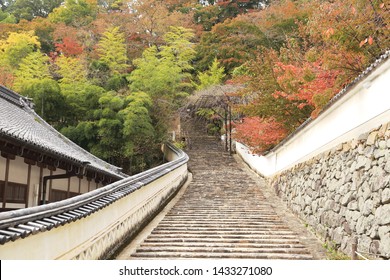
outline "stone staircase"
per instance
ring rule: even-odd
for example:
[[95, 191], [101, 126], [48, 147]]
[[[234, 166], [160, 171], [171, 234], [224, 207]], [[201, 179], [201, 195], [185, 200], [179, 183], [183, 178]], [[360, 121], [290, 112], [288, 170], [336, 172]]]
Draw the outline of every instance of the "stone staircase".
[[262, 193], [261, 186], [246, 173], [229, 154], [223, 151], [223, 144], [216, 141], [216, 137], [206, 136], [201, 131], [201, 126], [190, 130], [191, 149], [187, 151], [190, 157], [189, 168], [193, 175], [193, 179], [180, 199], [131, 255], [130, 259], [167, 259], [190, 258], [248, 258], [271, 259], [313, 259], [312, 253], [300, 242], [298, 234], [293, 232], [285, 222], [273, 209]]

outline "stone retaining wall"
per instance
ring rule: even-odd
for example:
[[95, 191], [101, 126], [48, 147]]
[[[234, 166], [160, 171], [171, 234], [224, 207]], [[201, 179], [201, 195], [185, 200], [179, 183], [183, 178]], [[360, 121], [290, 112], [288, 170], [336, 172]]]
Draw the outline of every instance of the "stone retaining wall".
[[349, 142], [339, 145], [330, 151], [323, 153], [308, 161], [297, 165], [292, 168], [273, 177], [270, 182], [277, 194], [285, 200], [289, 207], [315, 231], [322, 239], [335, 244], [335, 246], [348, 255], [352, 254], [351, 245], [355, 236], [358, 241], [358, 251], [371, 258], [390, 258], [390, 122]]

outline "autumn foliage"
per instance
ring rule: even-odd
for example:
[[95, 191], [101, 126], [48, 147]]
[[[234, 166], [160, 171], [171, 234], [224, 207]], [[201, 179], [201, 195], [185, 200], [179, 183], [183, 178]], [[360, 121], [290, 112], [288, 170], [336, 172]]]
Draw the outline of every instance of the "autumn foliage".
[[[277, 144], [282, 138], [293, 131], [309, 117], [315, 118], [334, 95], [358, 75], [381, 54], [390, 48], [389, 26], [390, 28], [389, 5], [385, 0], [254, 0], [207, 1], [183, 0], [98, 1], [94, 0], [36, 1], [19, 0], [15, 1], [0, 1], [0, 83], [31, 97], [45, 108], [58, 108], [50, 113], [50, 121], [73, 140], [117, 165], [130, 164], [141, 167], [148, 164], [146, 152], [153, 142], [156, 148], [166, 137], [166, 131], [173, 114], [172, 110], [179, 107], [182, 100], [196, 89], [203, 89], [219, 83], [238, 84], [239, 91], [234, 94], [241, 101], [233, 104], [233, 116], [236, 127], [235, 137], [253, 148], [254, 152], [263, 152]], [[137, 105], [141, 106], [143, 124], [147, 131], [139, 128], [139, 134], [146, 138], [140, 140], [132, 130], [132, 139], [120, 137], [124, 123], [129, 124], [128, 131], [136, 128]], [[121, 148], [124, 141], [126, 149]]]
[[83, 48], [78, 42], [73, 39], [69, 37], [65, 37], [62, 39], [62, 43], [55, 43], [56, 51], [66, 56], [77, 56], [83, 53]]
[[234, 135], [237, 140], [246, 144], [250, 147], [253, 153], [262, 153], [272, 148], [275, 144], [286, 136], [287, 132], [283, 125], [279, 123], [273, 119], [267, 119], [256, 117], [250, 117], [242, 119], [241, 123], [237, 124], [235, 129], [235, 133]]
[[284, 98], [293, 103], [297, 108], [302, 109], [307, 106], [310, 106], [314, 108], [311, 114], [312, 117], [316, 117], [323, 106], [329, 101], [331, 97], [341, 89], [337, 84], [337, 78], [341, 71], [339, 70], [335, 70], [323, 69], [321, 60], [312, 63], [306, 62], [302, 66], [291, 65], [293, 64], [286, 65], [280, 62], [276, 62], [274, 68], [274, 74], [276, 75], [280, 90], [276, 90], [273, 94], [273, 98]]
[[364, 70], [367, 65], [390, 47], [388, 8], [384, 2], [375, 0], [361, 1], [357, 0], [335, 1], [321, 1], [317, 0], [302, 2], [288, 1], [276, 1], [282, 5], [272, 5], [267, 11], [240, 16], [240, 20], [246, 19], [259, 27], [273, 44], [261, 50], [261, 54], [243, 64], [240, 69], [232, 80], [238, 82], [245, 80], [246, 86], [241, 92], [241, 96], [246, 102], [236, 107], [238, 111], [246, 117], [243, 123], [237, 125], [236, 137], [248, 145], [256, 152], [261, 152], [278, 143], [282, 138], [274, 136], [284, 134], [271, 130], [266, 130], [259, 123], [266, 127], [271, 127], [276, 124], [270, 120], [276, 121], [278, 125], [283, 127], [285, 133], [290, 133], [309, 117], [316, 118], [332, 97]]

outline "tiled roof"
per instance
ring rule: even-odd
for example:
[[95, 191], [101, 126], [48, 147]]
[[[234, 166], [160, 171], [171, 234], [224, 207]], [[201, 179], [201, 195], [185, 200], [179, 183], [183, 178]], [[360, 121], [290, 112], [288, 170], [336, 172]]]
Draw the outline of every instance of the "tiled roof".
[[104, 161], [91, 154], [74, 143], [57, 131], [47, 123], [34, 111], [32, 102], [28, 99], [0, 85], [0, 136], [14, 139], [17, 141], [25, 143], [43, 152], [48, 152], [61, 158], [80, 164], [86, 161], [90, 163], [88, 167], [104, 173], [108, 174], [117, 178], [122, 178], [126, 176], [121, 173], [119, 168]]
[[[47, 231], [75, 221], [80, 220], [102, 209], [124, 197], [177, 169], [188, 162], [188, 155], [171, 144], [167, 143], [167, 148], [176, 155], [176, 159], [156, 167], [118, 181], [111, 184], [71, 198], [39, 206], [4, 212], [0, 213], [0, 245], [41, 232]], [[187, 176], [181, 178], [185, 181]]]

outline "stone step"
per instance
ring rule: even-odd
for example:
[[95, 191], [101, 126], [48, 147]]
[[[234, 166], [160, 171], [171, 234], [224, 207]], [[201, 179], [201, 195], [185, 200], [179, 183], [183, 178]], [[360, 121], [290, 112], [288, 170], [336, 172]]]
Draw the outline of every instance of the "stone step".
[[271, 228], [253, 229], [229, 228], [211, 229], [207, 228], [203, 230], [195, 228], [187, 228], [177, 229], [173, 227], [163, 228], [157, 227], [151, 234], [164, 234], [168, 233], [177, 234], [197, 234], [201, 235], [205, 234], [210, 235], [232, 234], [239, 235], [265, 235], [263, 234], [273, 235], [277, 229], [277, 235], [286, 235], [293, 234], [295, 233], [284, 228], [276, 228], [269, 227]]
[[213, 210], [215, 209], [205, 210], [200, 211], [189, 209], [187, 210], [183, 209], [175, 209], [175, 211], [172, 211], [169, 215], [169, 216], [184, 215], [198, 216], [211, 215], [216, 215], [220, 216], [225, 215], [229, 215], [233, 214], [237, 216], [243, 215], [248, 216], [268, 217], [279, 217], [273, 213], [269, 213], [269, 210], [265, 211], [257, 210], [248, 211], [236, 210], [237, 211], [231, 210]]
[[186, 136], [191, 142], [191, 148], [187, 152], [190, 158], [188, 165], [193, 175], [192, 181], [180, 199], [168, 212], [156, 226], [148, 232], [148, 236], [132, 252], [130, 259], [168, 259], [231, 258], [287, 259], [291, 260], [308, 259], [313, 258], [307, 248], [301, 243], [300, 238], [282, 219], [274, 210], [275, 206], [267, 201], [257, 181], [253, 180], [237, 163], [233, 158], [223, 151], [223, 144], [216, 142], [216, 137], [204, 135], [204, 128], [197, 124], [186, 129]]
[[178, 230], [185, 230], [200, 229], [217, 230], [222, 228], [224, 230], [233, 230], [238, 228], [241, 230], [250, 230], [266, 228], [279, 229], [288, 229], [288, 227], [282, 224], [267, 223], [251, 224], [251, 225], [239, 223], [217, 223], [219, 224], [211, 223], [207, 224], [201, 223], [168, 223], [164, 222], [159, 224], [158, 229], [170, 229], [174, 228]]
[[[234, 214], [228, 216], [223, 214], [217, 214], [197, 215], [181, 215], [177, 214], [179, 215], [172, 215], [166, 216], [172, 220], [181, 219], [199, 219], [199, 221], [206, 220], [210, 221], [211, 220], [229, 219], [230, 220], [241, 220], [258, 221], [262, 221], [263, 219], [258, 216], [254, 215], [245, 215], [245, 217], [242, 217], [242, 215]], [[268, 215], [267, 220], [272, 220], [274, 216], [269, 216]], [[274, 220], [279, 220], [278, 217], [274, 217]]]
[[201, 252], [160, 252], [144, 253], [140, 253], [136, 252], [136, 253], [132, 255], [132, 258], [143, 259], [200, 259], [198, 258], [227, 259], [231, 258], [234, 259], [265, 259], [288, 260], [308, 260], [313, 259], [312, 255], [308, 254], [299, 254], [277, 253], [249, 253], [247, 252], [243, 253], [239, 253]]
[[144, 253], [157, 254], [161, 252], [166, 253], [172, 252], [175, 253], [218, 253], [222, 254], [224, 253], [243, 254], [248, 253], [250, 254], [255, 253], [259, 254], [263, 253], [272, 254], [308, 254], [306, 248], [253, 248], [227, 247], [223, 248], [217, 247], [191, 247], [169, 246], [157, 247], [141, 246], [137, 251], [137, 253]]
[[264, 236], [261, 238], [256, 238], [242, 239], [224, 237], [224, 238], [219, 237], [215, 237], [193, 238], [188, 237], [186, 238], [176, 236], [168, 237], [154, 236], [150, 236], [144, 240], [144, 243], [159, 243], [162, 247], [164, 243], [187, 243], [185, 242], [192, 243], [210, 243], [214, 244], [221, 243], [228, 243], [233, 245], [238, 243], [245, 244], [285, 244], [291, 245], [300, 244], [299, 239], [295, 236], [285, 236], [281, 237], [269, 236]]
[[149, 247], [147, 248], [156, 247], [160, 248], [171, 247], [184, 247], [189, 248], [194, 247], [198, 247], [202, 248], [207, 247], [211, 247], [215, 248], [219, 247], [224, 248], [256, 248], [260, 249], [267, 248], [275, 248], [279, 249], [284, 248], [299, 248], [301, 249], [306, 247], [300, 244], [298, 240], [296, 244], [292, 244], [292, 242], [280, 241], [278, 244], [277, 242], [271, 243], [270, 242], [266, 243], [245, 242], [243, 241], [234, 243], [232, 242], [213, 242], [215, 241], [206, 242], [203, 240], [199, 240], [199, 242], [189, 242], [185, 241], [181, 242], [170, 242], [167, 240], [164, 242], [152, 242], [148, 241], [140, 245], [140, 248]]
[[252, 239], [271, 239], [275, 238], [279, 239], [282, 238], [291, 239], [295, 239], [298, 237], [294, 234], [280, 234], [276, 233], [272, 234], [266, 233], [261, 234], [257, 233], [258, 234], [252, 233], [254, 234], [247, 233], [243, 234], [235, 233], [225, 233], [215, 234], [203, 233], [205, 234], [199, 233], [152, 233], [149, 238], [177, 238], [179, 237], [184, 239], [187, 238], [192, 239], [197, 238], [201, 239], [202, 238], [213, 238], [213, 237], [221, 239], [237, 239], [242, 240], [254, 238]]

